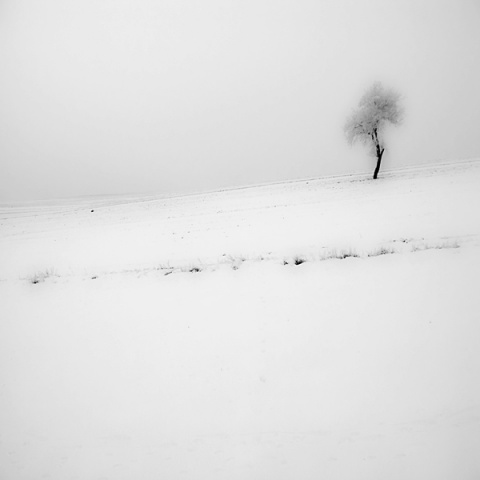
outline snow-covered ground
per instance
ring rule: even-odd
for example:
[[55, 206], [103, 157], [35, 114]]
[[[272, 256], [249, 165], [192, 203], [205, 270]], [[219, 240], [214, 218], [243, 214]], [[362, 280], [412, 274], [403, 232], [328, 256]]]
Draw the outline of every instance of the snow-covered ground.
[[480, 161], [385, 172], [377, 182], [364, 175], [309, 180], [171, 198], [124, 196], [0, 206], [0, 476], [1, 480], [54, 479], [199, 479], [203, 480], [302, 479], [480, 479]]

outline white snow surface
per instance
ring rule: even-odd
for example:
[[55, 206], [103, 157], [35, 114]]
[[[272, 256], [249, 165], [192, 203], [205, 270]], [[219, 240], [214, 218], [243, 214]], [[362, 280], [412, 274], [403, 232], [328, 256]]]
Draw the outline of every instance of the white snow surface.
[[480, 160], [387, 172], [374, 182], [366, 175], [342, 176], [168, 198], [149, 196], [100, 197], [0, 206], [0, 478], [4, 480], [51, 479], [58, 480], [143, 479], [255, 480], [371, 479], [448, 480], [480, 479]]

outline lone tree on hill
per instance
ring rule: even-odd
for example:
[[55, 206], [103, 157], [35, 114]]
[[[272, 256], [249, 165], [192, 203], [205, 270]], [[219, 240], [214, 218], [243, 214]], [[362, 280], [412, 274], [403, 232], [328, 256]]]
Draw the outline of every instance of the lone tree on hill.
[[377, 178], [380, 167], [383, 154], [385, 150], [382, 135], [385, 125], [389, 123], [396, 125], [400, 124], [402, 120], [403, 110], [398, 104], [400, 96], [397, 92], [385, 89], [380, 82], [376, 82], [362, 97], [357, 108], [348, 119], [344, 128], [347, 139], [352, 146], [357, 141], [371, 145], [371, 154], [377, 158], [377, 162], [373, 177], [373, 180]]

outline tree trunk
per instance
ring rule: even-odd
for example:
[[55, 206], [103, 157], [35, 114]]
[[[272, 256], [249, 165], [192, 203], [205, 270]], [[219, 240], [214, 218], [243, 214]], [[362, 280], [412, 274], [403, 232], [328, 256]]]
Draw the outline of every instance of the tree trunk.
[[382, 158], [384, 151], [384, 149], [377, 149], [377, 162], [373, 177], [373, 179], [377, 179], [380, 168]]

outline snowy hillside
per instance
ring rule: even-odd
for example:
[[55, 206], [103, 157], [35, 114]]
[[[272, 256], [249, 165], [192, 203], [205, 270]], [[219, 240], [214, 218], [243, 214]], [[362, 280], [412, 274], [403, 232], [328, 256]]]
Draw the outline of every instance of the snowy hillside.
[[250, 479], [478, 479], [480, 475], [480, 288], [480, 160], [384, 173], [375, 183], [368, 175], [342, 176], [168, 198], [150, 196], [95, 198], [0, 206], [0, 479], [7, 479]]

